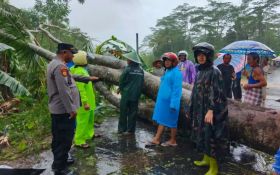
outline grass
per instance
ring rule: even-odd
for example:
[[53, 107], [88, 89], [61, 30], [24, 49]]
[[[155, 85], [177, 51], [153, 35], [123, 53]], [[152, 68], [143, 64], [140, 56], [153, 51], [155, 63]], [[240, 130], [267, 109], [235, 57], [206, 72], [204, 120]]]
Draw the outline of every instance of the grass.
[[31, 154], [35, 154], [50, 147], [50, 123], [51, 122], [50, 117], [47, 106], [47, 98], [40, 101], [28, 99], [24, 99], [21, 103], [19, 107], [21, 112], [12, 114], [7, 116], [2, 116], [0, 119], [0, 131], [5, 131], [9, 138], [10, 146], [0, 150], [0, 154], [1, 160], [13, 160], [23, 156]]
[[[15, 160], [21, 157], [29, 155], [35, 155], [45, 150], [50, 148], [51, 138], [51, 120], [48, 108], [48, 99], [49, 98], [45, 97], [41, 100], [35, 100], [28, 98], [22, 100], [19, 107], [19, 113], [14, 113], [10, 115], [0, 116], [0, 132], [8, 134], [10, 146], [3, 149], [0, 148], [0, 161], [6, 161]], [[101, 124], [105, 117], [115, 116], [117, 112], [115, 108], [105, 103], [101, 96], [97, 96], [97, 106], [95, 112], [95, 123]]]

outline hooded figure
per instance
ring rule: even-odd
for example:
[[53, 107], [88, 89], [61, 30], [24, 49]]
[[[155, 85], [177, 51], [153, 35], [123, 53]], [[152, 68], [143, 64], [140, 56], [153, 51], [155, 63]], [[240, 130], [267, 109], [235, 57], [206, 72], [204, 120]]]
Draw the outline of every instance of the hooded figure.
[[133, 134], [135, 133], [136, 123], [136, 119], [138, 111], [138, 104], [144, 82], [144, 72], [142, 68], [140, 66], [141, 62], [136, 52], [129, 52], [131, 53], [124, 54], [123, 57], [127, 60], [128, 66], [126, 66], [122, 73], [120, 77], [119, 84], [119, 91], [121, 94], [120, 110], [120, 114], [118, 128], [118, 133], [121, 134]]
[[156, 145], [160, 144], [161, 140], [160, 139], [165, 127], [171, 128], [171, 138], [166, 142], [161, 145], [164, 146], [177, 146], [176, 140], [177, 124], [179, 115], [180, 107], [180, 101], [182, 94], [182, 76], [177, 66], [179, 61], [177, 55], [171, 52], [163, 54], [162, 59], [166, 70], [165, 74], [161, 78], [161, 80], [153, 115], [153, 119], [159, 126], [156, 134], [150, 144], [152, 145]]
[[[95, 95], [92, 82], [84, 83], [80, 82], [76, 82], [81, 98], [81, 106], [78, 110], [76, 120], [76, 130], [74, 140], [75, 147], [76, 146], [84, 148], [88, 148], [90, 146], [85, 142], [88, 140], [93, 138], [94, 136], [94, 111], [96, 106], [95, 101]], [[74, 64], [75, 65], [70, 68], [70, 72], [73, 74], [82, 76], [89, 77], [89, 74], [86, 68], [87, 64], [87, 56], [86, 52], [82, 51], [79, 51], [76, 55], [75, 53], [73, 60]]]
[[196, 72], [196, 70], [194, 64], [193, 65], [192, 61], [188, 60], [188, 53], [185, 51], [181, 51], [178, 53], [179, 61], [180, 61], [178, 65], [178, 69], [179, 68], [181, 72], [183, 77], [183, 81], [184, 83], [193, 84], [195, 80]]
[[219, 157], [223, 157], [222, 153], [227, 153], [229, 147], [227, 143], [228, 132], [227, 128], [228, 122], [228, 117], [227, 100], [224, 94], [223, 89], [223, 78], [220, 71], [217, 68], [213, 67], [214, 47], [210, 44], [206, 43], [200, 43], [193, 47], [194, 54], [196, 61], [199, 65], [198, 66], [198, 71], [194, 85], [191, 97], [190, 111], [190, 115], [192, 130], [192, 138], [196, 145], [199, 151], [203, 152], [204, 156], [202, 161], [194, 161], [195, 165], [200, 166], [210, 166], [209, 170], [205, 175], [216, 175], [218, 172], [218, 167], [216, 159]]

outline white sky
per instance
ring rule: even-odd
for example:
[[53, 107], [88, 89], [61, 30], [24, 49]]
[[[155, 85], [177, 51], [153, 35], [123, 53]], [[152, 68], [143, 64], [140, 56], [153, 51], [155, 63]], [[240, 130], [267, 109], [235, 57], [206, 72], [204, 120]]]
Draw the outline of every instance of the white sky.
[[[176, 7], [184, 3], [189, 3], [190, 5], [203, 6], [207, 4], [207, 0], [87, 0], [83, 5], [78, 3], [77, 0], [72, 0], [70, 4], [71, 8], [70, 21], [70, 26], [79, 27], [84, 32], [88, 33], [92, 37], [102, 41], [107, 39], [114, 35], [118, 38], [128, 43], [134, 47], [135, 45], [135, 33], [139, 32], [140, 41], [142, 41], [144, 37], [151, 33], [150, 28], [155, 26], [157, 20], [169, 14]], [[34, 4], [34, 0], [10, 0], [10, 3], [20, 8], [31, 8]], [[237, 4], [241, 3], [241, 0], [226, 0]]]

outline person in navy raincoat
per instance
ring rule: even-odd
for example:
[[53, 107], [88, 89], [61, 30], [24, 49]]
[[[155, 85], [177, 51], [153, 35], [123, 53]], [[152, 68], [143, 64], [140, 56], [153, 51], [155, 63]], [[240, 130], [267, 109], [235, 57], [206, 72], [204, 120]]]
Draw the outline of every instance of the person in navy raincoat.
[[182, 94], [182, 75], [180, 71], [177, 66], [179, 61], [177, 55], [171, 52], [163, 54], [162, 58], [166, 71], [164, 75], [162, 76], [157, 98], [153, 116], [153, 120], [158, 124], [157, 132], [150, 144], [153, 145], [159, 145], [161, 142], [161, 137], [165, 127], [171, 128], [171, 135], [170, 139], [166, 142], [161, 144], [163, 146], [177, 146], [176, 138], [177, 126], [180, 108], [180, 101]]

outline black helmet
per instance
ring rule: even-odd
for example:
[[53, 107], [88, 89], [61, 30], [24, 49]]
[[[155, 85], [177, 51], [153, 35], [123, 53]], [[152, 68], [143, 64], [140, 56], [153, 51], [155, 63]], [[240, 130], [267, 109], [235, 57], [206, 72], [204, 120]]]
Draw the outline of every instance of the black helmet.
[[213, 60], [215, 49], [213, 45], [206, 42], [201, 42], [203, 43], [200, 43], [194, 46], [193, 48], [194, 56], [196, 60], [197, 63], [197, 57], [199, 53], [204, 53], [206, 56], [208, 61], [212, 62]]

